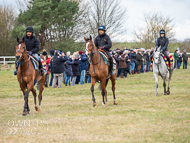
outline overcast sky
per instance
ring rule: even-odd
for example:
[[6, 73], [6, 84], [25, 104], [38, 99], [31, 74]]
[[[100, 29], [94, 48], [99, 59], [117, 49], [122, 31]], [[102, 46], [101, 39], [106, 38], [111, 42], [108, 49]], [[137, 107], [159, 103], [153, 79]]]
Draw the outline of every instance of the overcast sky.
[[[179, 40], [183, 40], [186, 38], [190, 38], [190, 0], [121, 0], [121, 5], [125, 7], [127, 10], [128, 19], [126, 21], [126, 26], [128, 30], [126, 34], [121, 37], [123, 38], [119, 40], [122, 41], [130, 41], [133, 39], [132, 30], [133, 29], [143, 25], [143, 18], [144, 13], [157, 12], [162, 13], [163, 16], [168, 16], [175, 19], [174, 20], [175, 26], [174, 30], [176, 33], [175, 38]], [[16, 6], [15, 0], [4, 0], [4, 2], [4, 3], [9, 4], [13, 4], [11, 5]], [[0, 4], [2, 4], [3, 0], [0, 0]]]

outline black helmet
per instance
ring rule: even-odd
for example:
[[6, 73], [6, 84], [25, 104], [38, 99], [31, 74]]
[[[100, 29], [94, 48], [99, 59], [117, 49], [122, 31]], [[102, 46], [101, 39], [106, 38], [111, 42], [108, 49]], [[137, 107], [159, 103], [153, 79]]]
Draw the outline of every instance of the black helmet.
[[32, 26], [28, 26], [26, 29], [26, 32], [32, 32], [33, 34], [34, 30]]
[[165, 31], [166, 30], [162, 29], [160, 30], [160, 34], [164, 34], [165, 36]]

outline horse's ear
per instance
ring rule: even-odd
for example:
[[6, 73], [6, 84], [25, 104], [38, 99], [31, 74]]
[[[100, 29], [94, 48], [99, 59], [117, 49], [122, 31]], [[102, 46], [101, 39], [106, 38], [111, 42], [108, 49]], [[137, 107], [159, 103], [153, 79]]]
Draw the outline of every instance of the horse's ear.
[[17, 36], [17, 41], [19, 44], [19, 38]]
[[84, 37], [85, 42], [86, 40], [86, 38]]
[[90, 40], [92, 40], [91, 34], [90, 36]]
[[158, 47], [157, 51], [160, 51], [161, 47], [162, 46]]
[[22, 39], [22, 43], [24, 43], [24, 36]]

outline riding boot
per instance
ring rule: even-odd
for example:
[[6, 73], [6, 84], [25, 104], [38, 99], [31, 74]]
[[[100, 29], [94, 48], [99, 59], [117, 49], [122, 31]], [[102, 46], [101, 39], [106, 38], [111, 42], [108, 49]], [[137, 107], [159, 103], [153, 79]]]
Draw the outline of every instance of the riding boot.
[[90, 76], [90, 72], [89, 71], [90, 67], [90, 63], [88, 61], [87, 65], [88, 63], [88, 70], [86, 72], [86, 76]]
[[[14, 72], [14, 75], [17, 75], [18, 65], [19, 67], [19, 61], [16, 66], [16, 68]], [[15, 64], [17, 61], [18, 60], [15, 60]]]
[[43, 68], [41, 60], [37, 61], [39, 62], [39, 69], [42, 75], [43, 76], [45, 72]]

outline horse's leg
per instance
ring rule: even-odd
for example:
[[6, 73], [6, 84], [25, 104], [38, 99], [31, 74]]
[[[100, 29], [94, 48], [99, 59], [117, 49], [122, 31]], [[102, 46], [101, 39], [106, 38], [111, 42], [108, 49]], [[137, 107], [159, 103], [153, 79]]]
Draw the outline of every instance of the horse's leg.
[[37, 109], [36, 100], [36, 89], [35, 91], [34, 86], [31, 91], [32, 91], [34, 98], [35, 109], [37, 112], [38, 107]]
[[96, 79], [91, 77], [91, 87], [92, 97], [93, 103], [93, 107], [97, 107], [97, 104], [95, 100], [94, 92], [94, 88], [96, 81]]
[[45, 77], [44, 75], [41, 80], [39, 82], [39, 96], [38, 94], [39, 106], [37, 111], [38, 111], [39, 114], [41, 111], [41, 105], [42, 97], [42, 93], [44, 89]]
[[163, 81], [164, 91], [164, 95], [166, 95], [166, 84], [167, 72], [165, 76], [163, 76]]
[[29, 92], [32, 90], [33, 86], [33, 84], [35, 83], [31, 82], [27, 84], [27, 90], [24, 96], [25, 103], [24, 106], [23, 114], [21, 115], [26, 116], [28, 114], [29, 114], [30, 111], [28, 103]]
[[113, 99], [113, 104], [115, 105], [119, 104], [116, 102], [115, 91], [115, 85], [116, 81], [115, 83], [116, 79], [116, 75], [112, 75], [111, 77], [112, 87], [113, 97], [114, 101]]
[[[102, 105], [104, 106], [108, 106], [107, 100], [107, 96], [106, 85], [106, 79], [107, 78], [103, 79], [101, 83], [102, 91], [103, 102]], [[104, 96], [105, 98], [105, 103], [104, 100]]]
[[171, 94], [170, 93], [170, 85], [171, 77], [173, 73], [173, 70], [172, 70], [170, 71], [169, 72], [168, 82], [168, 86], [167, 95]]
[[155, 83], [156, 91], [156, 96], [158, 96], [158, 75], [156, 74], [154, 74]]

